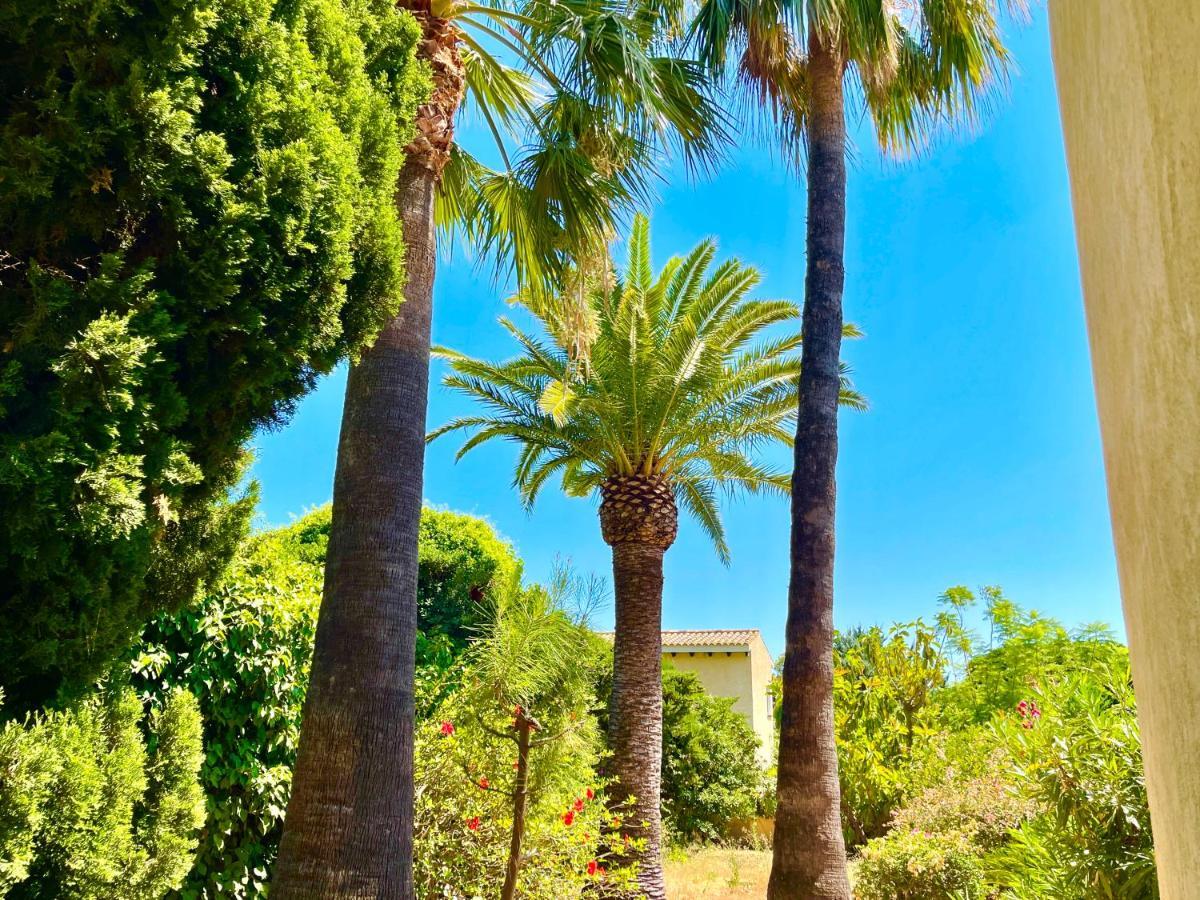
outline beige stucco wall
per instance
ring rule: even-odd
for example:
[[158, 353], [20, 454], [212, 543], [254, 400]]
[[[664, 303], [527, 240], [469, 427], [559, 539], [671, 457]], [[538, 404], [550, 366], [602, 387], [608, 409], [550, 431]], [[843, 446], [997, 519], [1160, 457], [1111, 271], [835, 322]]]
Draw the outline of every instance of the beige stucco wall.
[[1116, 551], [1137, 697], [1161, 886], [1166, 899], [1200, 897], [1200, 49], [1200, 0], [1050, 0], [1053, 48], [1067, 151]]
[[734, 699], [733, 709], [743, 715], [752, 726], [760, 741], [758, 755], [760, 763], [765, 767], [772, 761], [774, 734], [773, 718], [769, 705], [769, 685], [771, 674], [771, 658], [761, 639], [757, 636], [749, 648], [664, 648], [664, 658], [668, 660], [679, 670], [696, 674], [709, 695]]

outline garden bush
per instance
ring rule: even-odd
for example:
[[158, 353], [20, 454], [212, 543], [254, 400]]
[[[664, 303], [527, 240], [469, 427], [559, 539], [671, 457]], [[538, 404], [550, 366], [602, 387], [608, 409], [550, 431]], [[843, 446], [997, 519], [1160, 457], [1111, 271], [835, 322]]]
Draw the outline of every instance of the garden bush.
[[[179, 686], [198, 696], [204, 721], [205, 760], [202, 772], [208, 813], [195, 864], [182, 891], [185, 897], [254, 897], [264, 893], [278, 846], [298, 744], [301, 714], [321, 595], [330, 510], [324, 506], [290, 525], [248, 539], [219, 587], [182, 612], [160, 615], [146, 630], [133, 662], [136, 686], [151, 705], [161, 704]], [[516, 578], [521, 567], [512, 549], [481, 519], [428, 508], [422, 511], [419, 588], [421, 608], [459, 610], [459, 619], [441, 613], [432, 627], [435, 636], [454, 627], [475, 628], [488, 619], [494, 587]], [[447, 641], [434, 638], [421, 644], [435, 650], [423, 656], [418, 681], [422, 708], [427, 712], [453, 688], [457, 673]]]
[[86, 690], [157, 610], [178, 608], [220, 573], [243, 530], [253, 501], [225, 502], [243, 471], [243, 445], [256, 428], [280, 423], [320, 374], [367, 345], [401, 300], [403, 250], [393, 191], [415, 110], [428, 85], [412, 54], [420, 29], [389, 0], [202, 0], [186, 3], [126, 3], [107, 0], [9, 0], [0, 7], [0, 502], [0, 684], [7, 689], [10, 715], [52, 701], [61, 689]]
[[663, 731], [662, 794], [664, 822], [673, 840], [684, 843], [695, 841], [727, 841], [738, 837], [734, 830], [756, 814], [767, 781], [756, 756], [759, 739], [744, 717], [732, 709], [733, 699], [708, 696], [696, 675], [682, 672], [666, 663], [663, 674]]
[[202, 759], [200, 714], [195, 699], [183, 690], [171, 691], [147, 721], [134, 692], [113, 677], [96, 693], [67, 710], [7, 723], [0, 732], [0, 894], [10, 898], [66, 897], [75, 900], [152, 900], [180, 886], [191, 866], [205, 808], [199, 774]]
[[855, 872], [855, 896], [861, 900], [976, 900], [987, 896], [981, 856], [969, 833], [957, 830], [935, 833], [924, 833], [904, 828], [868, 842], [862, 851]]
[[1012, 830], [1031, 818], [1038, 810], [1036, 802], [1018, 795], [1011, 784], [1007, 754], [998, 749], [988, 753], [985, 747], [978, 747], [984, 758], [987, 771], [983, 776], [950, 782], [924, 790], [895, 813], [888, 834], [868, 841], [862, 850], [856, 877], [856, 893], [864, 900], [881, 900], [894, 897], [906, 900], [949, 900], [953, 898], [980, 898], [990, 896], [984, 861], [987, 852], [1006, 843]]
[[992, 878], [1011, 896], [1028, 898], [1052, 896], [1064, 900], [1147, 900], [1158, 896], [1152, 836], [1133, 690], [1126, 653], [1122, 650], [1092, 669], [1078, 671], [1033, 691], [1021, 708], [999, 725], [1016, 763], [1014, 783], [1022, 794], [1045, 811], [1021, 827], [1010, 841], [988, 859]]

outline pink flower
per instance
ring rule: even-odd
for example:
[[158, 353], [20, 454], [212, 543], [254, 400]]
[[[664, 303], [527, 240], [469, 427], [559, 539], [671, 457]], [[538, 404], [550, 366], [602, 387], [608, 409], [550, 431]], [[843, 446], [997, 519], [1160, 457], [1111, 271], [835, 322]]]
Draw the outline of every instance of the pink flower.
[[455, 730], [454, 725], [449, 721], [442, 721], [440, 727], [440, 733], [444, 736], [449, 736], [453, 734]]

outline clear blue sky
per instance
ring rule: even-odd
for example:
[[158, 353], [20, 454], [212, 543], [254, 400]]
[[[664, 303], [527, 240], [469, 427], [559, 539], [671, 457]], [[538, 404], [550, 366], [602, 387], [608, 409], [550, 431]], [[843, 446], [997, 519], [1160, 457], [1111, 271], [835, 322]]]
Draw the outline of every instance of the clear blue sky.
[[[1103, 619], [1123, 634], [1062, 142], [1044, 14], [1011, 37], [1020, 69], [1006, 100], [977, 132], [942, 141], [921, 159], [901, 163], [880, 159], [864, 132], [849, 177], [846, 311], [867, 334], [844, 351], [873, 408], [842, 416], [835, 596], [838, 628], [931, 615], [938, 594], [952, 584], [1000, 584], [1013, 600], [1075, 624]], [[664, 186], [652, 216], [656, 264], [713, 234], [724, 255], [736, 255], [765, 272], [760, 295], [802, 297], [805, 204], [803, 186], [759, 150], [746, 148], [716, 178], [697, 186], [680, 175]], [[723, 568], [696, 527], [686, 522], [666, 562], [664, 625], [669, 628], [760, 627], [773, 653], [782, 651], [786, 603], [788, 521], [786, 501], [754, 498], [725, 507], [733, 564]], [[609, 554], [600, 537], [595, 501], [568, 500], [547, 489], [532, 516], [523, 511], [509, 483], [514, 450], [493, 444], [454, 464], [455, 439], [434, 443], [427, 455], [425, 495], [429, 503], [486, 516], [518, 548], [530, 579], [545, 579], [557, 557], [568, 558], [579, 571], [609, 575]], [[255, 475], [262, 487], [261, 524], [281, 524], [330, 498], [345, 370], [330, 376], [303, 402], [289, 428], [259, 437]], [[504, 358], [514, 349], [494, 320], [507, 311], [503, 293], [459, 253], [441, 264], [435, 298], [434, 341], [481, 357]], [[440, 424], [466, 406], [436, 384], [431, 391], [430, 424]]]

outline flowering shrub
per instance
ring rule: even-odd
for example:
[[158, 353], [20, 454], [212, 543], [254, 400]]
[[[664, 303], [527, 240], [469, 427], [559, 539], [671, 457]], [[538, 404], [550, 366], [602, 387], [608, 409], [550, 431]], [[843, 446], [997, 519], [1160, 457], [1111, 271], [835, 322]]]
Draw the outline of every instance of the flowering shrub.
[[1046, 812], [1027, 822], [987, 860], [991, 878], [1010, 896], [1021, 898], [1053, 897], [1068, 900], [1095, 898], [1154, 898], [1158, 896], [1153, 848], [1136, 713], [1127, 656], [1123, 650], [1105, 662], [1051, 683], [1017, 706], [1016, 715], [996, 728], [1010, 748], [1015, 764], [1014, 782], [1026, 798], [1039, 804]]
[[[423, 724], [416, 735], [415, 768], [416, 786], [414, 870], [418, 896], [425, 898], [495, 897], [504, 878], [513, 821], [513, 794], [516, 780], [514, 743], [504, 735], [512, 720], [502, 715], [481, 715], [455, 697], [442, 708], [447, 720]], [[547, 900], [580, 895], [589, 885], [626, 886], [632, 884], [633, 873], [615, 864], [611, 851], [605, 846], [609, 829], [618, 822], [604, 807], [603, 783], [595, 775], [598, 741], [584, 752], [558, 753], [550, 742], [543, 753], [531, 752], [529, 804], [527, 808], [518, 896], [532, 900]]]
[[[278, 847], [298, 743], [301, 714], [321, 594], [331, 510], [323, 506], [290, 526], [260, 534], [245, 543], [218, 588], [177, 614], [162, 616], [147, 626], [133, 660], [135, 687], [152, 706], [162, 705], [177, 685], [197, 696], [203, 718], [205, 759], [202, 774], [208, 809], [195, 864], [180, 892], [184, 898], [213, 897], [254, 898], [265, 894]], [[418, 697], [423, 713], [457, 683], [444, 675], [454, 662], [420, 650], [448, 646], [457, 633], [485, 621], [481, 611], [491, 595], [493, 582], [511, 580], [521, 567], [512, 551], [482, 519], [427, 508], [422, 511], [418, 600], [421, 609], [440, 610], [433, 619], [419, 618]]]

